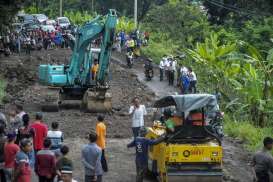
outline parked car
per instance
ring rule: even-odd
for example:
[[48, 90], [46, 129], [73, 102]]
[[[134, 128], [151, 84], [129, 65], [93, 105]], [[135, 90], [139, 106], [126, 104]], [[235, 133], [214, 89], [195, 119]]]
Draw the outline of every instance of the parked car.
[[48, 19], [48, 21], [47, 19], [45, 24], [47, 25], [51, 25], [55, 26], [56, 25], [56, 21], [54, 20], [52, 20]]
[[57, 22], [57, 26], [58, 24], [61, 28], [65, 29], [69, 28], [70, 24], [70, 22], [68, 18], [66, 17], [58, 17], [56, 21]]
[[46, 15], [42, 14], [33, 14], [33, 16], [37, 22], [42, 23], [48, 20], [48, 17]]
[[42, 31], [47, 32], [51, 32], [55, 31], [55, 27], [52, 25], [41, 25], [41, 27]]
[[18, 18], [21, 23], [34, 22], [35, 22], [35, 20], [34, 16], [27, 14], [20, 14], [19, 16], [18, 14]]
[[40, 26], [39, 25], [32, 21], [29, 21], [22, 24], [22, 29], [28, 31], [36, 30], [40, 28]]

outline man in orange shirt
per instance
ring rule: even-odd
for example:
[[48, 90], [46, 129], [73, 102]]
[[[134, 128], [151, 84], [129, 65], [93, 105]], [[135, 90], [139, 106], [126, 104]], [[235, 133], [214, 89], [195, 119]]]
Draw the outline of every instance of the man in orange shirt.
[[91, 76], [92, 80], [96, 80], [97, 73], [99, 68], [98, 60], [94, 60], [94, 64], [92, 65], [91, 72]]
[[108, 171], [108, 167], [107, 162], [105, 156], [106, 139], [106, 125], [104, 123], [104, 116], [100, 115], [97, 118], [96, 131], [97, 136], [97, 140], [96, 142], [98, 146], [102, 149], [102, 154], [101, 161], [102, 167], [105, 173], [106, 172]]

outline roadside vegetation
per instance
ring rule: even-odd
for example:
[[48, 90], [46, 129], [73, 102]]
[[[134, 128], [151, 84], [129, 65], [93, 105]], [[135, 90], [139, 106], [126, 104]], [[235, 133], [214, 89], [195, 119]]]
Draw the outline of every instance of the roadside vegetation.
[[[174, 0], [161, 6], [156, 6], [148, 12], [143, 22], [145, 28], [151, 32], [151, 40], [149, 46], [142, 50], [145, 55], [154, 59], [158, 63], [163, 54], [171, 54], [176, 55], [183, 54], [187, 56], [184, 59], [178, 60], [179, 63], [193, 68], [197, 74], [199, 80], [198, 87], [201, 92], [215, 93], [217, 92], [221, 94], [221, 106], [226, 114], [225, 130], [227, 135], [237, 138], [245, 142], [247, 149], [252, 151], [258, 149], [264, 136], [272, 136], [273, 126], [273, 76], [273, 17], [247, 16], [236, 16], [233, 11], [223, 16], [215, 14], [222, 21], [218, 22], [213, 21], [201, 7], [200, 9], [200, 4], [193, 4], [186, 0], [176, 1]], [[216, 7], [207, 6], [208, 11]]]
[[1, 103], [3, 98], [5, 95], [5, 91], [6, 83], [4, 79], [0, 77], [0, 103]]

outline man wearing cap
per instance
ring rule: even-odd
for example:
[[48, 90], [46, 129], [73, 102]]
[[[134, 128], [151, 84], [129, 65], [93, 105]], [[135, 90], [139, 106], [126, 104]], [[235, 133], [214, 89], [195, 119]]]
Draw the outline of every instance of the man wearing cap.
[[33, 141], [35, 153], [36, 153], [40, 150], [43, 149], [43, 144], [44, 140], [47, 136], [48, 130], [47, 126], [42, 122], [42, 113], [38, 112], [37, 114], [36, 112], [36, 120], [30, 127], [32, 130], [33, 128], [34, 134]]
[[128, 148], [135, 147], [136, 149], [136, 157], [135, 161], [136, 165], [136, 171], [137, 175], [136, 178], [136, 182], [143, 182], [144, 176], [148, 168], [148, 147], [152, 145], [155, 145], [161, 142], [165, 139], [165, 136], [163, 136], [155, 140], [153, 140], [145, 138], [147, 131], [145, 127], [141, 127], [139, 131], [139, 136], [135, 138], [132, 142], [127, 145]]
[[15, 163], [14, 178], [14, 182], [31, 182], [31, 170], [29, 161], [28, 154], [32, 149], [32, 144], [30, 140], [28, 139], [23, 139], [22, 141], [21, 139], [20, 145], [21, 151], [16, 154]]
[[265, 137], [263, 141], [264, 146], [262, 150], [254, 154], [252, 161], [252, 166], [254, 177], [254, 181], [261, 182], [270, 182], [270, 179], [269, 172], [273, 173], [273, 158], [270, 152], [272, 150], [273, 146], [273, 139], [270, 137]]
[[73, 179], [73, 175], [71, 174], [73, 174], [72, 167], [70, 166], [63, 166], [61, 170], [61, 179], [63, 180], [59, 182], [77, 182], [77, 181]]

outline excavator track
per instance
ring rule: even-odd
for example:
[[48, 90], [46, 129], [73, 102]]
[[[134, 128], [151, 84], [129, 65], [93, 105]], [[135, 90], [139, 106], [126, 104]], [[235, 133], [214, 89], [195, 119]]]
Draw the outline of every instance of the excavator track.
[[54, 87], [44, 87], [41, 93], [44, 94], [44, 99], [41, 104], [41, 107], [42, 111], [49, 112], [58, 112], [59, 110], [59, 106], [60, 96], [59, 92], [60, 88]]
[[112, 97], [111, 93], [103, 91], [101, 91], [87, 90], [83, 98], [83, 101], [82, 101], [84, 109], [88, 112], [95, 113], [100, 113], [111, 112], [112, 110], [112, 103], [111, 101]]

